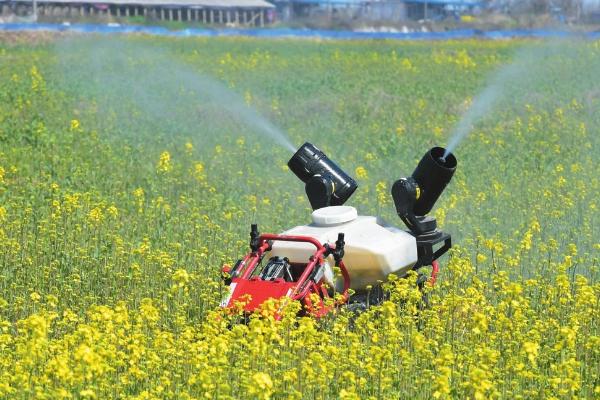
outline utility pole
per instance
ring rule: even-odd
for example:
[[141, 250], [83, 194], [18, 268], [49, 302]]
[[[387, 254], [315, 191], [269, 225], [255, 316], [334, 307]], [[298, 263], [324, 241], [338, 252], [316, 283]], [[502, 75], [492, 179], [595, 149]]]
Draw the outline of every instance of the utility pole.
[[37, 22], [38, 17], [37, 6], [37, 0], [33, 0], [33, 21], [36, 22]]

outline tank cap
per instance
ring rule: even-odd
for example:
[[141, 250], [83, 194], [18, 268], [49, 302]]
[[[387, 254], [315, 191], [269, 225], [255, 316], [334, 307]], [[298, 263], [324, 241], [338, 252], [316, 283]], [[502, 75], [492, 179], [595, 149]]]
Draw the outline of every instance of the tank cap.
[[356, 208], [349, 206], [331, 206], [318, 209], [312, 212], [312, 218], [313, 222], [317, 225], [324, 226], [332, 225], [349, 222], [357, 218], [357, 212]]

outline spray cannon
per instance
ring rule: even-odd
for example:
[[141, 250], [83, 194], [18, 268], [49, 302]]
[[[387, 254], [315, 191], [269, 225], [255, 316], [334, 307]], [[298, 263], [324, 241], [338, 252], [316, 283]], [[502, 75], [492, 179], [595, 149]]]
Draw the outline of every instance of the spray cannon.
[[445, 150], [440, 147], [434, 147], [425, 154], [410, 177], [398, 179], [392, 187], [392, 195], [398, 215], [412, 232], [419, 235], [436, 230], [436, 222], [434, 218], [426, 216], [430, 211], [452, 177], [457, 165], [457, 161], [452, 152], [444, 157]]
[[345, 203], [358, 187], [357, 183], [347, 174], [332, 161], [320, 150], [312, 144], [307, 142], [301, 146], [288, 162], [288, 166], [293, 173], [305, 184], [306, 193], [313, 210], [325, 207], [341, 205]]
[[[438, 269], [437, 259], [451, 247], [450, 235], [438, 230], [435, 218], [427, 215], [451, 179], [457, 165], [456, 157], [437, 146], [426, 153], [410, 177], [398, 179], [392, 186], [392, 195], [397, 213], [410, 231], [405, 231], [388, 224], [378, 217], [358, 215], [356, 208], [344, 205], [358, 187], [356, 182], [314, 145], [305, 142], [288, 162], [289, 169], [304, 183], [307, 196], [313, 209], [310, 224], [297, 226], [278, 235], [259, 233], [257, 226], [253, 223], [250, 234], [250, 252], [232, 267], [223, 267], [224, 282], [231, 290], [221, 304], [228, 309], [245, 299], [244, 311], [253, 311], [269, 298], [299, 300], [303, 306], [303, 312], [319, 317], [325, 315], [336, 305], [347, 302], [362, 305], [375, 304], [386, 297], [373, 298], [371, 293], [383, 293], [368, 288], [377, 287], [391, 274], [402, 276], [425, 265], [432, 265], [430, 283], [434, 284]], [[428, 278], [423, 274], [420, 283], [421, 287]], [[341, 272], [341, 276], [335, 276], [333, 266]]]
[[[419, 255], [419, 265], [428, 265], [451, 248], [451, 236], [438, 230], [435, 218], [427, 215], [431, 210], [441, 194], [451, 179], [457, 167], [457, 160], [453, 154], [440, 147], [434, 147], [425, 154], [410, 177], [402, 178], [398, 180], [393, 184], [391, 192], [398, 215], [416, 238]], [[439, 249], [434, 252], [433, 247], [441, 242], [445, 244]]]

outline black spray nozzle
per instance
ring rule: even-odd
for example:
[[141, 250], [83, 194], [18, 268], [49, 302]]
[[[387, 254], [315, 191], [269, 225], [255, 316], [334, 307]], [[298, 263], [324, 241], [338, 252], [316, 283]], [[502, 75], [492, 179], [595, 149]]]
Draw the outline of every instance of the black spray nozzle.
[[335, 243], [335, 248], [332, 249], [329, 244], [326, 243], [324, 246], [327, 250], [325, 254], [324, 253], [325, 257], [330, 256], [328, 255], [333, 255], [335, 261], [335, 265], [338, 267], [345, 254], [345, 239], [344, 241], [345, 235], [343, 232], [339, 232], [338, 237]]
[[418, 235], [436, 230], [436, 223], [434, 218], [426, 216], [431, 210], [453, 175], [457, 165], [457, 160], [453, 154], [440, 147], [434, 147], [425, 154], [410, 177], [398, 179], [392, 187], [392, 195], [398, 215], [412, 232]]
[[358, 186], [355, 181], [332, 161], [320, 150], [312, 144], [307, 142], [301, 146], [288, 162], [288, 166], [293, 173], [301, 180], [305, 183], [306, 192], [312, 207], [315, 210], [324, 207], [344, 204], [357, 188]]
[[345, 249], [344, 251], [345, 245], [345, 234], [341, 232], [339, 234], [338, 232], [338, 237], [335, 243], [336, 248], [334, 254], [334, 258], [336, 263], [339, 267], [340, 260], [341, 261], [345, 254]]
[[420, 190], [419, 195], [414, 205], [413, 210], [416, 215], [423, 216], [430, 212], [439, 197], [451, 179], [457, 167], [457, 158], [451, 153], [446, 154], [446, 149], [439, 147], [434, 147], [425, 154], [413, 172], [412, 177], [416, 182]]
[[252, 252], [257, 252], [259, 248], [260, 240], [259, 242], [260, 233], [259, 233], [257, 224], [251, 224], [250, 239], [250, 247]]

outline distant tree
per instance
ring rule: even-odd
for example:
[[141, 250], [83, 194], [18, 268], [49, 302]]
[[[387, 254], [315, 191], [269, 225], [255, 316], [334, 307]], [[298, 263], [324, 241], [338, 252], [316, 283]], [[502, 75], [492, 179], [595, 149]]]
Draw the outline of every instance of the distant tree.
[[556, 7], [560, 7], [564, 15], [569, 17], [579, 19], [581, 16], [582, 10], [582, 6], [583, 0], [554, 0], [552, 4]]

